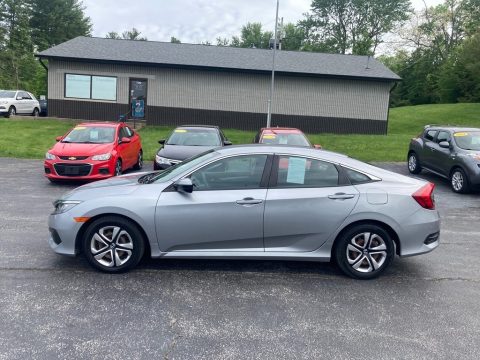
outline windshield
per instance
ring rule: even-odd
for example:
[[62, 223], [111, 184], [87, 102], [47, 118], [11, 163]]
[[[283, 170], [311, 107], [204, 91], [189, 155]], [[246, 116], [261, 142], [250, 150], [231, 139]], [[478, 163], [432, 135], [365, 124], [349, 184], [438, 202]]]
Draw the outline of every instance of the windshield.
[[220, 138], [216, 129], [188, 128], [177, 128], [171, 135], [165, 145], [199, 146], [220, 146]]
[[196, 166], [204, 161], [214, 157], [216, 154], [213, 149], [208, 151], [200, 154], [186, 160], [171, 167], [164, 171], [157, 174], [153, 177], [148, 179], [148, 181], [144, 181], [147, 183], [158, 182], [165, 182], [171, 180], [180, 174], [196, 167]]
[[261, 140], [261, 143], [268, 144], [276, 144], [285, 145], [298, 146], [311, 147], [311, 145], [305, 136], [306, 135], [295, 133], [278, 133], [274, 134], [264, 134]]
[[77, 126], [61, 141], [64, 143], [111, 143], [114, 141], [115, 133], [116, 128], [112, 127], [106, 127], [98, 126], [100, 127], [86, 126]]
[[471, 150], [480, 151], [480, 131], [476, 131], [478, 132], [458, 132], [454, 133], [454, 138], [457, 145], [459, 147], [466, 150]]
[[0, 98], [14, 98], [16, 93], [15, 91], [0, 91]]

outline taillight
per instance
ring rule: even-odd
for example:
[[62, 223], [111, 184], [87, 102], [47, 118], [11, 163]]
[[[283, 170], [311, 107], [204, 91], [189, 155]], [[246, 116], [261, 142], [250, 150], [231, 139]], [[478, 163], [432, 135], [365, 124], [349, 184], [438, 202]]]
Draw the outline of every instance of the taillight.
[[432, 183], [428, 183], [415, 192], [412, 196], [423, 208], [432, 210], [435, 209], [435, 204], [433, 192], [435, 185]]

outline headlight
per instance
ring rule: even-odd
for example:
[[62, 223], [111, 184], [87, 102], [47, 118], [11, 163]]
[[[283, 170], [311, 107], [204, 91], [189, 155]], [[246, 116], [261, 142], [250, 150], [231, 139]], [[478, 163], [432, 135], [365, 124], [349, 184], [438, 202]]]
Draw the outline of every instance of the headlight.
[[111, 158], [111, 153], [107, 153], [99, 155], [94, 155], [92, 158], [92, 160], [97, 160], [101, 161], [108, 160]]
[[52, 215], [59, 214], [63, 213], [71, 209], [75, 206], [82, 202], [81, 201], [67, 200], [58, 200], [53, 203], [53, 204], [55, 208], [54, 213], [53, 211]]
[[5, 105], [9, 103], [8, 101], [0, 101], [0, 105]]
[[170, 160], [166, 158], [156, 155], [155, 159], [158, 164], [170, 164]]
[[479, 160], [480, 162], [480, 154], [470, 153], [468, 153], [467, 156], [469, 156], [475, 159], [475, 160]]
[[48, 152], [45, 155], [45, 159], [50, 160], [55, 160], [56, 158], [56, 156]]

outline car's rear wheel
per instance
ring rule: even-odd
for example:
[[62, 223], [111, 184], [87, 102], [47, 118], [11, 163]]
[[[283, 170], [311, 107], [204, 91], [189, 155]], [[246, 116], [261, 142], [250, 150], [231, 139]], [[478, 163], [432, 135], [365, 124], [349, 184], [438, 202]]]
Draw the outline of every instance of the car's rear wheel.
[[137, 158], [137, 162], [134, 167], [135, 170], [141, 170], [143, 166], [143, 153], [141, 149], [140, 151]]
[[83, 251], [89, 263], [95, 268], [103, 272], [116, 273], [127, 271], [137, 265], [143, 256], [145, 249], [145, 240], [137, 226], [129, 220], [121, 217], [112, 216], [99, 218], [90, 225], [85, 233], [83, 240]]
[[413, 174], [417, 174], [421, 172], [422, 168], [421, 168], [419, 160], [417, 154], [414, 152], [410, 152], [408, 158], [408, 166], [409, 172]]
[[114, 176], [118, 176], [122, 174], [122, 163], [121, 159], [117, 159], [115, 166], [114, 175]]
[[450, 184], [453, 191], [457, 193], [467, 193], [469, 190], [469, 186], [468, 179], [465, 173], [462, 169], [458, 168], [456, 168], [451, 172], [450, 179]]
[[353, 227], [342, 234], [335, 245], [334, 251], [334, 255], [336, 262], [344, 274], [356, 279], [371, 279], [375, 278], [385, 271], [392, 261], [394, 257], [394, 244], [390, 235], [382, 227], [371, 224], [362, 224]]
[[32, 115], [35, 117], [38, 117], [40, 113], [38, 108], [35, 108], [33, 111]]

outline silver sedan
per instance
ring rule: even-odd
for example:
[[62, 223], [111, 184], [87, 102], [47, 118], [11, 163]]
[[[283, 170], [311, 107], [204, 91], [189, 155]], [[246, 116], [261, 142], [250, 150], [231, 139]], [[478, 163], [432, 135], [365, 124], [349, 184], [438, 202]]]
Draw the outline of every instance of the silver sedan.
[[402, 257], [428, 253], [439, 245], [440, 220], [433, 198], [433, 184], [380, 169], [340, 154], [306, 148], [278, 146], [247, 145], [211, 150], [161, 172], [126, 175], [82, 186], [66, 194], [54, 203], [55, 208], [49, 219], [50, 245], [56, 253], [73, 256], [82, 253], [95, 268], [107, 272], [121, 272], [133, 268], [146, 255], [156, 258], [191, 258], [280, 259], [327, 262], [333, 259], [346, 275], [360, 279], [371, 279], [381, 274], [391, 263], [396, 254]]

